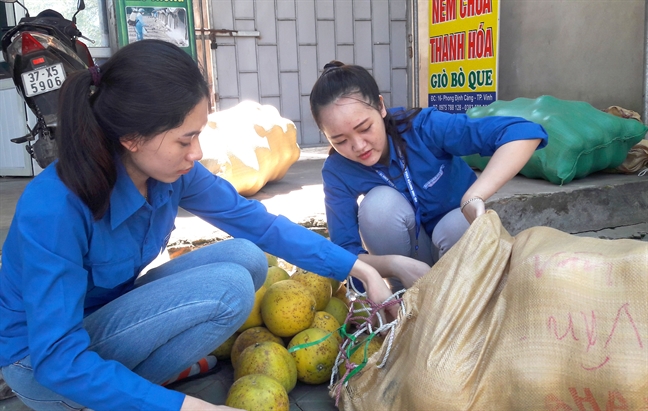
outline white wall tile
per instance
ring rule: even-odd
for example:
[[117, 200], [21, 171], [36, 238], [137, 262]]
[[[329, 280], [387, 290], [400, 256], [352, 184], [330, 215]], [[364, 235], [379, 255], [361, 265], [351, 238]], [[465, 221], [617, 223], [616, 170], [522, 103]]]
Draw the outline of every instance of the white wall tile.
[[257, 73], [240, 73], [240, 87], [241, 91], [240, 98], [241, 101], [249, 100], [259, 102], [259, 89], [258, 78]]
[[298, 73], [294, 72], [289, 73], [280, 73], [280, 86], [281, 92], [280, 96], [281, 102], [281, 115], [293, 121], [300, 121], [300, 102], [298, 78]]
[[295, 19], [296, 15], [295, 12], [295, 0], [276, 0], [277, 18], [280, 19]]
[[300, 85], [300, 95], [309, 95], [313, 85], [318, 77], [317, 54], [317, 46], [299, 46], [299, 63]]
[[238, 74], [236, 58], [236, 50], [234, 46], [219, 46], [216, 50], [216, 62], [218, 86], [217, 92], [221, 98], [226, 98], [231, 97], [238, 98], [239, 93], [238, 84]]
[[316, 4], [316, 18], [320, 20], [325, 19], [334, 19], [334, 13], [333, 0], [317, 0], [315, 4]]
[[278, 34], [279, 66], [281, 71], [298, 70], [297, 53], [296, 24], [294, 20], [290, 21], [288, 20], [280, 21], [277, 22]]
[[318, 68], [322, 68], [327, 63], [335, 58], [335, 39], [333, 34], [334, 30], [334, 21], [317, 21], [317, 32]]
[[234, 19], [254, 18], [254, 0], [234, 0], [233, 4], [234, 6]]
[[297, 16], [297, 36], [299, 44], [310, 44], [315, 45], [317, 41], [315, 26], [316, 28], [315, 9], [315, 0], [300, 0], [296, 2]]
[[348, 0], [335, 0], [334, 6], [335, 12], [335, 28], [336, 44], [353, 44], [353, 9], [352, 2]]
[[257, 15], [256, 18], [256, 28], [260, 33], [260, 37], [258, 40], [258, 44], [277, 44], [276, 27], [276, 23], [274, 1], [270, 0], [258, 0], [256, 6]]
[[390, 91], [391, 87], [390, 50], [389, 45], [378, 45], [374, 47], [374, 66], [373, 75], [379, 87], [380, 91]]
[[261, 96], [265, 97], [268, 96], [279, 96], [279, 75], [277, 51], [277, 46], [271, 45], [267, 46], [259, 46], [258, 49], [260, 63], [259, 68], [260, 88]]
[[355, 21], [355, 40], [354, 44], [355, 54], [355, 63], [368, 69], [372, 67], [373, 62], [372, 43], [372, 34], [371, 30], [372, 26], [371, 21]]

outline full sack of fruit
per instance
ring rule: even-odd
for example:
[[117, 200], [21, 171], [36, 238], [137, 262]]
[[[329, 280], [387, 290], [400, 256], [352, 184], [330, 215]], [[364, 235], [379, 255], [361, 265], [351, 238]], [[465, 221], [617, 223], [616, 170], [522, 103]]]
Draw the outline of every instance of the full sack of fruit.
[[[455, 410], [648, 410], [648, 243], [636, 240], [606, 240], [578, 237], [545, 227], [534, 227], [512, 237], [505, 231], [496, 213], [489, 211], [474, 222], [467, 233], [429, 272], [403, 295], [404, 308], [389, 351], [386, 343], [369, 360], [364, 368], [341, 387], [339, 406], [341, 410], [406, 410], [410, 411]], [[388, 353], [386, 366], [377, 367]]]
[[241, 195], [250, 196], [258, 192], [266, 183], [279, 180], [284, 177], [290, 166], [297, 161], [300, 155], [300, 150], [296, 140], [297, 132], [293, 122], [280, 116], [276, 108], [270, 105], [261, 105], [255, 102], [245, 101], [229, 109], [210, 114], [208, 123], [200, 136], [200, 141], [203, 152], [202, 164], [213, 173], [229, 181]]

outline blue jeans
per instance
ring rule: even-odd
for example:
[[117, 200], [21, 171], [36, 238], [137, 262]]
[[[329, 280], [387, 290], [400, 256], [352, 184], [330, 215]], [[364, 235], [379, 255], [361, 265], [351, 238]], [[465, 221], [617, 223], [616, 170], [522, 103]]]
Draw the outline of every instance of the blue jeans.
[[[153, 383], [160, 384], [174, 377], [218, 347], [244, 323], [253, 307], [255, 291], [263, 285], [267, 272], [267, 260], [263, 252], [251, 242], [243, 239], [234, 239], [224, 241], [190, 252], [151, 270], [136, 281], [136, 288], [105, 305], [84, 319], [84, 326], [91, 338], [89, 350], [97, 352], [104, 359], [116, 360]], [[2, 369], [5, 381], [25, 404], [36, 410], [64, 410], [83, 409], [82, 405], [73, 402], [40, 385], [34, 378], [29, 356]]]

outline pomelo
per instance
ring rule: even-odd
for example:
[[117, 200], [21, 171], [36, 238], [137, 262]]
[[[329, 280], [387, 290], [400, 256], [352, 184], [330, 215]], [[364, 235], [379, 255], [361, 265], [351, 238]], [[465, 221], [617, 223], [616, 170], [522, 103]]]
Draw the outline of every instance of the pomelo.
[[336, 278], [329, 277], [329, 281], [331, 282], [332, 291], [332, 295], [335, 294], [342, 284], [340, 281], [335, 279]]
[[[367, 361], [375, 352], [380, 351], [381, 345], [382, 347], [383, 338], [377, 335], [376, 335], [367, 343], [365, 338], [355, 344], [358, 348], [354, 351], [350, 357], [349, 356], [348, 362], [356, 366], [361, 364], [365, 359], [365, 353]], [[346, 368], [345, 363], [341, 363], [338, 368], [338, 372], [339, 378], [343, 378], [346, 372]]]
[[324, 311], [330, 314], [337, 320], [340, 325], [345, 323], [347, 316], [349, 312], [349, 308], [343, 301], [336, 297], [332, 297], [325, 308]]
[[272, 341], [284, 346], [286, 346], [281, 338], [272, 334], [267, 328], [260, 326], [258, 327], [253, 327], [243, 332], [238, 336], [233, 345], [231, 351], [231, 361], [234, 368], [237, 368], [237, 360], [244, 349], [253, 344], [268, 341]]
[[265, 411], [289, 411], [290, 408], [288, 395], [283, 387], [277, 380], [262, 374], [251, 374], [236, 380], [229, 390], [225, 405], [231, 407], [244, 410]]
[[261, 304], [261, 314], [265, 325], [269, 331], [278, 336], [283, 337], [290, 337], [309, 327], [314, 317], [315, 311], [315, 300], [311, 294], [305, 286], [298, 282], [291, 279], [279, 281], [270, 286], [266, 292]]
[[266, 252], [265, 254], [268, 262], [268, 266], [277, 266], [278, 264], [278, 258], [275, 256]]
[[347, 288], [346, 284], [341, 284], [337, 291], [333, 293], [333, 297], [335, 297], [341, 300], [348, 306], [350, 305], [350, 302], [346, 294], [347, 294]]
[[299, 282], [305, 286], [313, 296], [316, 302], [315, 307], [317, 311], [323, 311], [332, 295], [332, 288], [330, 279], [311, 272], [299, 269], [290, 278]]
[[334, 335], [339, 344], [343, 340], [338, 330], [340, 328], [340, 324], [335, 317], [331, 314], [325, 311], [319, 311], [315, 313], [313, 322], [309, 328], [317, 328], [321, 329], [330, 333], [334, 333]]
[[297, 370], [297, 379], [302, 382], [309, 384], [320, 384], [329, 381], [335, 362], [338, 352], [338, 344], [336, 339], [332, 335], [327, 338], [328, 332], [318, 328], [309, 328], [295, 335], [289, 344], [288, 349], [317, 341], [322, 339], [324, 340], [314, 345], [301, 348], [291, 352], [296, 364]]
[[268, 271], [264, 285], [268, 289], [273, 283], [283, 280], [287, 280], [291, 278], [287, 271], [277, 266], [272, 266], [268, 268]]
[[263, 320], [261, 316], [261, 302], [265, 294], [267, 289], [265, 286], [261, 286], [255, 293], [255, 298], [253, 307], [247, 319], [246, 320], [237, 331], [242, 332], [250, 328], [259, 326], [263, 325]]
[[235, 341], [240, 333], [236, 332], [226, 340], [210, 354], [214, 355], [218, 359], [228, 359], [231, 355], [231, 351]]
[[267, 341], [260, 343], [256, 343], [246, 348], [241, 354], [238, 360], [234, 375], [235, 381], [246, 375], [255, 374], [263, 374], [273, 378], [280, 382], [288, 394], [295, 387], [297, 380], [297, 371], [295, 362], [291, 354], [281, 345], [271, 341]]

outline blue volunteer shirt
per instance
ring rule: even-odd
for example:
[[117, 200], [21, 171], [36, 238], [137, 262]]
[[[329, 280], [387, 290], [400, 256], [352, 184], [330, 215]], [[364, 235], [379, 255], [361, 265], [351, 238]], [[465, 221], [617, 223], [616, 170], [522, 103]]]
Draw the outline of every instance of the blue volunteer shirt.
[[[425, 108], [413, 119], [411, 129], [401, 134], [407, 145], [407, 162], [415, 193], [418, 198], [422, 228], [430, 235], [438, 222], [445, 214], [459, 206], [461, 198], [476, 179], [475, 172], [459, 157], [477, 153], [483, 156], [490, 156], [502, 145], [512, 141], [542, 138], [539, 148], [546, 146], [548, 136], [542, 126], [518, 117], [488, 117], [472, 119], [463, 114], [451, 114], [439, 111], [434, 108]], [[391, 179], [396, 188], [413, 203], [391, 136], [389, 140], [390, 162], [389, 166], [377, 164], [371, 167], [347, 159], [337, 153], [331, 154], [326, 160], [322, 169], [328, 230], [332, 241], [354, 254], [366, 253], [362, 246], [358, 225], [358, 198], [377, 186], [389, 184], [375, 171], [380, 170]], [[391, 115], [398, 115], [402, 108], [390, 109]]]
[[120, 410], [178, 410], [184, 399], [184, 394], [158, 386], [138, 376], [118, 362], [103, 359], [88, 349], [90, 339], [83, 327], [83, 318], [101, 306], [131, 290], [138, 273], [164, 249], [170, 236], [179, 206], [196, 215], [233, 236], [249, 239], [265, 251], [283, 258], [304, 269], [341, 280], [345, 278], [358, 258], [319, 235], [291, 222], [286, 217], [270, 214], [260, 202], [241, 197], [229, 183], [206, 170], [199, 162], [191, 171], [172, 184], [149, 181], [149, 203], [142, 197], [121, 165], [118, 169], [118, 178], [110, 199], [110, 208], [101, 220], [95, 221], [87, 206], [61, 182], [54, 166], [48, 167], [27, 186], [16, 207], [16, 212], [3, 248], [0, 272], [0, 366], [5, 366], [30, 355], [37, 381], [55, 392], [93, 409]]

